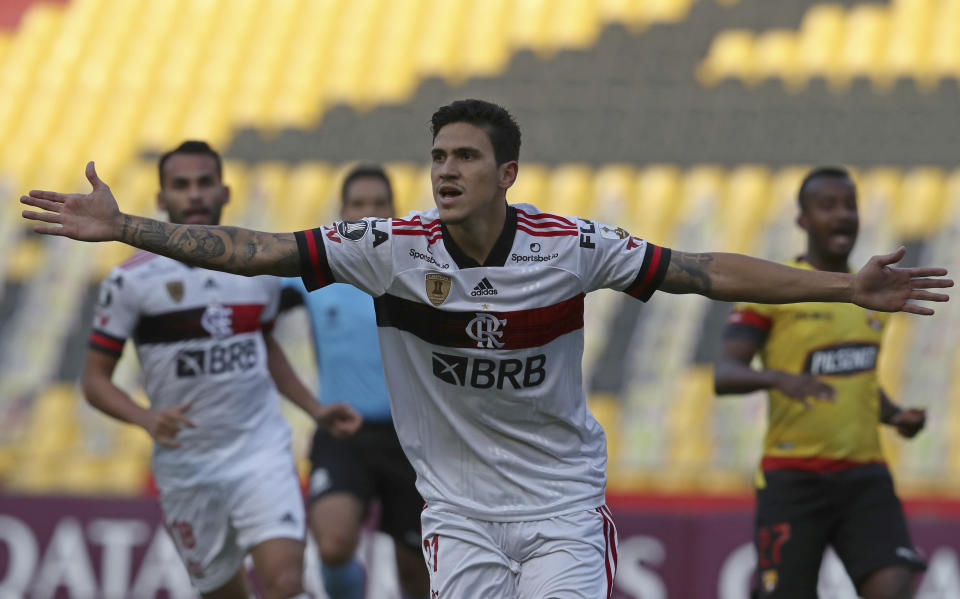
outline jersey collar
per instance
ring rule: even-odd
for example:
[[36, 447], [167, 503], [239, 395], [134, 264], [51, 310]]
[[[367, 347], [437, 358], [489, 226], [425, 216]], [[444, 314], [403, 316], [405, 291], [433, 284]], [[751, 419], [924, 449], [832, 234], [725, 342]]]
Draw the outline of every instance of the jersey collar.
[[461, 250], [450, 235], [445, 224], [441, 223], [442, 238], [445, 248], [460, 269], [494, 266], [504, 266], [511, 250], [516, 233], [517, 218], [516, 209], [508, 204], [505, 222], [501, 233], [483, 264], [479, 263]]

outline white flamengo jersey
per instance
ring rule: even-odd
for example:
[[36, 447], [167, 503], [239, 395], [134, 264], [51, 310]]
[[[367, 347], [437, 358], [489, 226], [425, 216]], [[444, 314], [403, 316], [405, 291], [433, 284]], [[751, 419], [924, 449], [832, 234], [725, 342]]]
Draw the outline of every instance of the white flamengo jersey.
[[190, 402], [186, 415], [197, 428], [182, 428], [175, 439], [182, 447], [174, 449], [155, 444], [153, 459], [154, 474], [159, 490], [167, 492], [250, 472], [252, 464], [290, 452], [290, 427], [279, 410], [277, 392], [269, 372], [262, 329], [271, 326], [279, 306], [280, 280], [270, 276], [247, 277], [191, 267], [177, 261], [143, 251], [113, 270], [101, 285], [90, 340], [91, 348], [120, 357], [126, 339], [133, 339], [144, 374], [145, 388], [153, 411]]
[[505, 228], [483, 266], [460, 251], [439, 220], [437, 211], [415, 212], [403, 219], [350, 221], [296, 233], [304, 282], [310, 291], [333, 282], [351, 283], [374, 296], [383, 361], [394, 421], [402, 445], [418, 475], [418, 489], [429, 506], [448, 506], [467, 516], [490, 521], [517, 521], [545, 518], [603, 505], [605, 490], [606, 444], [604, 431], [586, 407], [581, 370], [583, 347], [583, 309], [585, 293], [601, 288], [618, 289], [645, 301], [661, 283], [670, 260], [670, 250], [647, 243], [618, 227], [543, 213], [532, 205], [508, 205]]

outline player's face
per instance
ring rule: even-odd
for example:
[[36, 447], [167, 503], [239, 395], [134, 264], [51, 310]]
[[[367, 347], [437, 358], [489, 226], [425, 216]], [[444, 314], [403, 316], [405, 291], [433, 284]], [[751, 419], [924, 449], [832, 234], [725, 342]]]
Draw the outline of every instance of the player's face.
[[170, 222], [178, 224], [190, 224], [215, 225], [219, 223], [223, 206], [229, 201], [229, 189], [223, 185], [217, 173], [215, 158], [204, 154], [174, 154], [165, 163], [163, 173], [161, 190], [158, 194], [158, 207], [168, 213]]
[[503, 203], [505, 192], [516, 178], [517, 162], [511, 161], [498, 166], [495, 159], [493, 146], [486, 132], [477, 126], [463, 122], [447, 124], [437, 133], [431, 152], [432, 163], [431, 177], [434, 200], [439, 212], [440, 220], [447, 224], [460, 224], [472, 218], [484, 218], [499, 203]]
[[855, 186], [851, 180], [838, 178], [824, 178], [814, 181], [810, 187], [806, 203], [799, 216], [798, 223], [807, 232], [810, 246], [821, 254], [827, 257], [846, 258], [852, 250], [857, 238], [859, 223]]
[[390, 218], [394, 217], [394, 209], [389, 190], [386, 184], [382, 179], [375, 177], [362, 177], [352, 181], [347, 188], [342, 207], [342, 220], [358, 220], [365, 217]]

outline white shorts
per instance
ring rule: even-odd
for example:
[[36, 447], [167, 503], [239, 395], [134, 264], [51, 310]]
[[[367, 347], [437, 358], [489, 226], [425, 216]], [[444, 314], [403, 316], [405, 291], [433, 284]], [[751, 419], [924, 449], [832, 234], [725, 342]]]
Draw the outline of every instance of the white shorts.
[[427, 508], [421, 515], [424, 553], [430, 577], [431, 596], [442, 598], [471, 599], [610, 599], [617, 560], [617, 534], [609, 508], [602, 506], [597, 508], [542, 520], [519, 522], [490, 522], [465, 517], [443, 509]]
[[214, 591], [229, 581], [240, 568], [249, 549], [267, 540], [285, 538], [303, 541], [305, 537], [305, 514], [299, 479], [289, 455], [286, 460], [260, 465], [256, 473], [241, 479], [218, 481], [161, 494], [160, 503], [166, 525], [196, 589], [203, 594]]

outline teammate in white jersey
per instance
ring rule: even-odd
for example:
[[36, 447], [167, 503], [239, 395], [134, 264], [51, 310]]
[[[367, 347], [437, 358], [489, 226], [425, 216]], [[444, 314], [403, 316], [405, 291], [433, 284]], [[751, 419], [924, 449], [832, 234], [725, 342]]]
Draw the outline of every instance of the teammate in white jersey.
[[431, 175], [436, 209], [401, 219], [345, 222], [295, 234], [271, 234], [236, 228], [174, 225], [121, 213], [108, 187], [87, 167], [93, 191], [87, 195], [32, 191], [20, 201], [46, 212], [24, 211], [25, 218], [52, 224], [35, 226], [34, 231], [90, 241], [117, 240], [202, 266], [243, 274], [301, 275], [310, 289], [336, 281], [352, 283], [375, 296], [382, 354], [396, 427], [402, 444], [418, 475], [418, 487], [429, 506], [422, 516], [424, 544], [433, 596], [441, 599], [504, 598], [601, 598], [610, 596], [616, 564], [616, 531], [604, 502], [605, 440], [602, 430], [586, 408], [581, 377], [583, 294], [607, 286], [646, 300], [656, 288], [672, 293], [697, 293], [716, 299], [779, 303], [816, 300], [853, 302], [878, 310], [933, 314], [908, 300], [947, 301], [945, 295], [924, 290], [953, 285], [942, 268], [894, 269], [904, 250], [873, 259], [856, 275], [800, 270], [736, 254], [690, 254], [653, 246], [621, 229], [586, 220], [545, 214], [530, 206], [509, 206], [505, 198], [519, 171], [520, 128], [505, 109], [487, 102], [466, 99], [441, 108], [432, 117]]
[[[320, 406], [296, 376], [270, 332], [280, 301], [280, 280], [271, 276], [245, 277], [197, 268], [143, 251], [113, 270], [101, 286], [83, 380], [87, 400], [105, 413], [144, 428], [155, 440], [153, 468], [166, 524], [197, 589], [208, 599], [248, 599], [249, 593], [241, 566], [248, 551], [252, 557], [266, 599], [301, 597], [305, 523], [303, 502], [290, 446], [290, 427], [278, 409], [277, 388], [335, 434], [351, 434], [359, 424], [359, 415], [344, 404]], [[230, 192], [221, 181], [220, 157], [205, 142], [187, 141], [161, 158], [158, 203], [174, 223], [217, 224]], [[139, 406], [110, 380], [127, 339], [133, 339], [143, 371], [150, 410]]]

